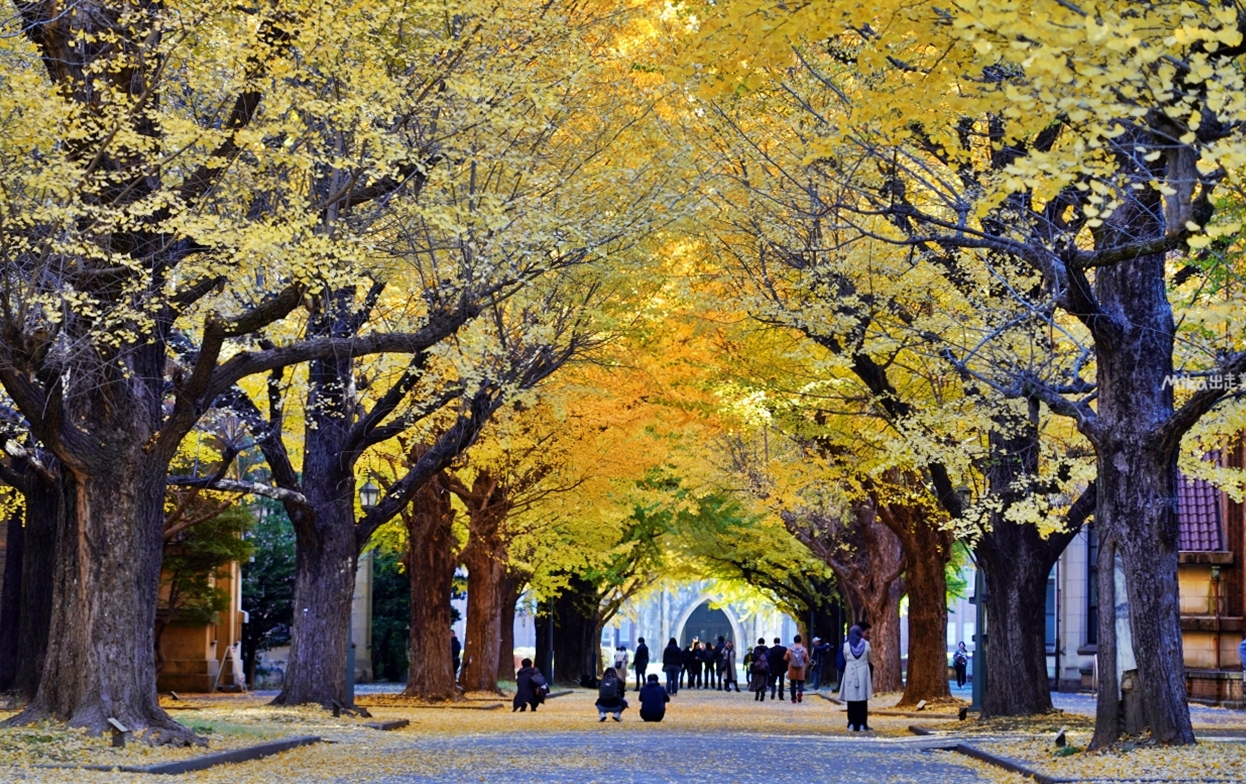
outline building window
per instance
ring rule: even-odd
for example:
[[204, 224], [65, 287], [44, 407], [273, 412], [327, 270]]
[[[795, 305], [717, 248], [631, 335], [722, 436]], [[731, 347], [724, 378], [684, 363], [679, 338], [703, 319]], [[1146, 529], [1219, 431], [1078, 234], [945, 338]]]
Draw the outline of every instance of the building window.
[[1098, 551], [1098, 544], [1096, 530], [1093, 525], [1085, 526], [1087, 545], [1087, 600], [1086, 645], [1097, 645], [1098, 619], [1098, 571], [1097, 567]]

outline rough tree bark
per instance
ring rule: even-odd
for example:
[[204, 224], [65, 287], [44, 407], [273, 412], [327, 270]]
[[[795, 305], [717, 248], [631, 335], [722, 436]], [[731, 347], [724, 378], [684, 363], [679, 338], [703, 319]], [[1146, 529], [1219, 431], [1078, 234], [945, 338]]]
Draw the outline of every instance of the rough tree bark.
[[520, 577], [507, 569], [501, 585], [499, 656], [497, 677], [499, 681], [514, 682], [516, 678], [516, 671], [514, 657], [514, 627], [517, 603], [524, 583]]
[[880, 500], [875, 489], [873, 501], [880, 519], [901, 541], [904, 552], [904, 572], [905, 592], [909, 598], [909, 655], [904, 695], [898, 704], [904, 706], [913, 705], [920, 701], [950, 698], [946, 653], [947, 603], [946, 566], [950, 558], [953, 539], [951, 533], [936, 526], [929, 513], [916, 499]]
[[554, 622], [554, 653], [555, 675], [558, 683], [577, 687], [584, 676], [599, 677], [602, 671], [600, 645], [601, 634], [600, 613], [601, 594], [596, 585], [578, 575], [570, 575], [565, 589], [552, 602], [555, 615]]
[[982, 713], [984, 717], [1034, 715], [1053, 711], [1046, 660], [1046, 588], [1051, 570], [1095, 504], [1094, 484], [1075, 502], [1065, 522], [1065, 529], [1044, 539], [1034, 525], [1012, 523], [1006, 519], [1006, 510], [1031, 492], [1038, 473], [1039, 439], [1033, 421], [1008, 423], [990, 434], [991, 461], [986, 473], [989, 490], [1000, 502], [1000, 508], [992, 513], [990, 527], [980, 538], [976, 548], [978, 566], [982, 569], [987, 588], [985, 605], [990, 632], [990, 645], [986, 647], [986, 670], [991, 673], [983, 696]]
[[502, 591], [506, 570], [506, 547], [501, 527], [509, 510], [505, 489], [485, 471], [477, 474], [470, 489], [458, 481], [452, 481], [451, 487], [467, 507], [469, 516], [469, 538], [463, 552], [463, 560], [468, 572], [466, 633], [460, 681], [464, 691], [499, 692], [497, 681], [502, 612]]
[[803, 518], [784, 514], [785, 526], [816, 556], [830, 567], [849, 606], [854, 624], [866, 620], [872, 625], [871, 640], [875, 689], [881, 692], [898, 691], [903, 687], [899, 605], [903, 592], [900, 580], [904, 565], [904, 552], [899, 538], [881, 521], [871, 498], [852, 502], [849, 513], [841, 517], [820, 513]]
[[22, 515], [15, 512], [10, 515], [6, 528], [5, 539], [5, 567], [3, 583], [0, 587], [0, 692], [6, 692], [12, 688], [16, 679], [18, 638], [21, 603], [21, 575], [23, 555], [23, 532]]
[[450, 600], [457, 561], [457, 544], [452, 533], [454, 514], [448, 481], [444, 474], [439, 474], [415, 494], [410, 509], [404, 513], [408, 530], [407, 568], [410, 579], [410, 668], [404, 695], [430, 701], [446, 701], [456, 697], [451, 640], [452, 610]]
[[1098, 610], [1097, 675], [1098, 679], [1095, 732], [1088, 747], [1092, 750], [1102, 749], [1112, 745], [1120, 737], [1122, 726], [1117, 661], [1116, 616], [1115, 571], [1116, 547], [1113, 539], [1100, 534], [1097, 557], [1098, 585]]
[[[1150, 253], [1096, 270], [1094, 286], [1097, 303], [1085, 302], [1085, 320], [1093, 332], [1096, 352], [1096, 416], [1079, 420], [1082, 430], [1096, 447], [1097, 473], [1096, 526], [1114, 541], [1125, 571], [1134, 648], [1146, 719], [1156, 740], [1164, 744], [1193, 744], [1195, 740], [1187, 704], [1177, 574], [1176, 458], [1182, 436], [1216, 397], [1196, 397], [1175, 417], [1172, 380], [1175, 325], [1165, 286], [1167, 261], [1163, 253]], [[1134, 190], [1112, 214], [1096, 244], [1120, 245], [1145, 237], [1162, 237], [1165, 233], [1163, 200], [1157, 190]], [[1146, 163], [1136, 160], [1141, 175], [1148, 174]], [[1100, 700], [1110, 698], [1110, 689], [1100, 689]], [[1085, 277], [1077, 276], [1076, 285], [1086, 286]], [[1151, 144], [1149, 136], [1138, 141]]]

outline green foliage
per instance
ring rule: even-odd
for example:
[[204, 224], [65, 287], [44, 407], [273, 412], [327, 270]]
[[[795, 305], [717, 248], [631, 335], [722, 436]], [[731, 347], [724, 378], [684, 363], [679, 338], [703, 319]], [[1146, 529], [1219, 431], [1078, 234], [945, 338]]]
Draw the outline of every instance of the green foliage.
[[251, 663], [258, 652], [288, 643], [293, 610], [295, 575], [295, 538], [293, 528], [281, 505], [261, 498], [256, 505], [265, 511], [250, 532], [250, 540], [254, 547], [254, 558], [242, 568], [242, 607], [249, 615], [249, 621], [243, 628], [242, 642], [244, 661]]
[[169, 589], [162, 608], [171, 623], [192, 624], [214, 623], [229, 604], [229, 593], [215, 585], [215, 578], [228, 576], [223, 567], [249, 557], [253, 546], [242, 537], [253, 526], [254, 518], [246, 508], [236, 505], [228, 507], [213, 517], [186, 528], [165, 543], [162, 583]]
[[403, 566], [400, 556], [392, 550], [379, 550], [374, 553], [372, 593], [372, 661], [375, 680], [401, 681], [405, 680], [409, 664], [407, 655], [410, 620], [410, 578]]

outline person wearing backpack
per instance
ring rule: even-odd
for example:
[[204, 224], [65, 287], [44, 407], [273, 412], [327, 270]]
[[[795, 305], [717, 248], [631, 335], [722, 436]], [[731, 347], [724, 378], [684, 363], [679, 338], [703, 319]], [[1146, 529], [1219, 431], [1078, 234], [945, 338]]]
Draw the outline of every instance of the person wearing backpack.
[[623, 683], [617, 675], [614, 668], [607, 668], [601, 679], [599, 689], [599, 696], [595, 704], [599, 712], [599, 722], [605, 722], [607, 713], [612, 714], [612, 718], [617, 722], [621, 722], [621, 713], [629, 706], [623, 695]]
[[792, 647], [786, 651], [785, 658], [787, 665], [787, 676], [789, 683], [792, 704], [803, 702], [803, 694], [806, 675], [806, 668], [808, 664], [808, 652], [802, 644], [802, 636], [796, 633]]
[[967, 681], [967, 670], [968, 656], [965, 642], [961, 641], [958, 645], [953, 657], [953, 661], [958, 687], [963, 688]]
[[751, 677], [750, 687], [755, 693], [755, 701], [764, 701], [769, 682], [770, 671], [768, 659], [769, 651], [763, 638], [758, 640], [758, 645], [752, 650], [750, 667]]
[[516, 683], [517, 689], [513, 699], [513, 711], [526, 712], [529, 706], [534, 713], [543, 701], [548, 688], [545, 680], [541, 673], [534, 667], [531, 659], [526, 658], [521, 661], [521, 668], [516, 675]]

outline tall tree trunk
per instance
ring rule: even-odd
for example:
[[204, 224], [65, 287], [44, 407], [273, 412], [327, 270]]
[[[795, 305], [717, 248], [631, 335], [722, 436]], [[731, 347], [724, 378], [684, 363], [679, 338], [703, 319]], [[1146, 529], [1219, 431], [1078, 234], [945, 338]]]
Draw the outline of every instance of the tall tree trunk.
[[574, 686], [585, 676], [598, 677], [601, 673], [599, 610], [601, 597], [595, 585], [578, 575], [570, 575], [567, 586], [555, 599], [553, 603], [555, 613], [554, 644], [555, 672], [558, 683]]
[[331, 500], [322, 497], [323, 485], [309, 481], [306, 485], [310, 502], [316, 513], [313, 521], [306, 512], [291, 510], [297, 541], [295, 563], [295, 595], [289, 659], [282, 691], [272, 702], [278, 705], [313, 703], [328, 706], [334, 701], [348, 706], [346, 689], [347, 648], [350, 636], [351, 608], [355, 585], [358, 552], [353, 523], [353, 491]]
[[535, 630], [535, 646], [534, 665], [543, 675], [549, 683], [553, 683], [555, 679], [551, 676], [550, 661], [551, 635], [550, 626], [550, 615], [554, 610], [552, 604], [548, 602], [539, 602], [534, 618]]
[[[1111, 536], [1123, 561], [1133, 643], [1145, 716], [1155, 740], [1166, 745], [1195, 743], [1186, 695], [1177, 574], [1176, 458], [1181, 439], [1198, 415], [1175, 417], [1172, 385], [1175, 324], [1167, 295], [1165, 254], [1155, 253], [1133, 257], [1097, 270], [1093, 284], [1097, 302], [1086, 302], [1084, 320], [1093, 332], [1096, 362], [1095, 416], [1080, 418], [1079, 425], [1096, 448], [1098, 502], [1094, 519], [1105, 539]], [[1161, 236], [1179, 227], [1166, 226], [1164, 198], [1153, 189], [1130, 190], [1095, 236], [1096, 244], [1109, 247]], [[1157, 174], [1142, 161], [1122, 160], [1143, 183]], [[1120, 150], [1157, 142], [1154, 137], [1138, 133], [1136, 140], [1124, 137], [1117, 141]], [[1074, 297], [1089, 284], [1078, 273], [1067, 296]], [[1100, 700], [1115, 699], [1111, 689], [1100, 689]], [[1107, 741], [1106, 729], [1096, 732], [1097, 741]], [[1069, 308], [1076, 314], [1078, 301]]]
[[904, 695], [899, 704], [906, 706], [922, 701], [950, 697], [946, 656], [947, 602], [946, 566], [951, 556], [952, 536], [949, 532], [938, 528], [921, 502], [919, 484], [912, 477], [902, 476], [899, 481], [881, 490], [875, 488], [872, 493], [901, 494], [894, 500], [881, 501], [877, 496], [873, 499], [879, 518], [901, 541], [904, 551], [904, 588], [909, 600], [909, 655]]
[[[280, 474], [296, 490], [300, 479], [306, 506], [284, 503], [296, 536], [295, 596], [289, 655], [283, 689], [272, 703], [281, 705], [349, 703], [346, 690], [348, 650], [351, 632], [351, 614], [358, 558], [364, 544], [356, 536], [354, 464], [357, 454], [348, 452], [357, 401], [353, 360], [346, 358], [312, 361], [309, 371], [302, 477], [294, 478], [287, 464]], [[338, 336], [354, 334], [353, 290], [337, 290], [327, 296], [322, 310], [316, 313], [308, 330], [314, 334]], [[274, 462], [271, 445], [265, 450], [270, 463]], [[283, 447], [278, 459], [288, 461]]]
[[986, 671], [992, 673], [984, 691], [982, 711], [984, 717], [1044, 714], [1053, 710], [1046, 661], [1046, 595], [1050, 571], [1080, 527], [1094, 504], [1094, 486], [1073, 505], [1064, 531], [1043, 538], [1035, 525], [1018, 524], [1007, 519], [1007, 510], [1033, 492], [1038, 476], [1039, 437], [1036, 426], [1037, 410], [1034, 402], [1033, 419], [1026, 421], [997, 420], [998, 427], [990, 434], [991, 459], [986, 473], [990, 492], [1001, 504], [992, 514], [990, 528], [982, 534], [976, 548], [978, 567], [982, 568], [987, 590], [984, 604], [989, 624], [990, 644], [986, 646]]
[[454, 511], [445, 474], [439, 474], [415, 494], [410, 511], [406, 514], [408, 529], [408, 547], [407, 564], [410, 581], [410, 668], [404, 695], [430, 701], [452, 700], [456, 695], [451, 646], [452, 606], [450, 601], [456, 564], [456, 543], [452, 531]]
[[57, 541], [58, 533], [65, 525], [67, 516], [72, 515], [75, 491], [71, 480], [62, 469], [55, 469], [46, 477], [32, 477], [27, 486], [23, 559], [21, 582], [21, 624], [19, 628], [15, 685], [18, 694], [28, 701], [33, 699], [39, 687], [48, 646], [53, 607], [53, 586], [58, 554]]
[[470, 490], [458, 484], [455, 491], [468, 507], [470, 526], [469, 538], [463, 553], [463, 560], [468, 572], [466, 635], [460, 683], [465, 691], [499, 692], [497, 683], [504, 580], [506, 575], [506, 550], [501, 531], [508, 509], [504, 489], [484, 471], [477, 475]]
[[501, 592], [501, 609], [498, 672], [497, 677], [499, 681], [515, 682], [516, 672], [514, 658], [514, 626], [516, 615], [516, 608], [523, 582], [519, 577], [508, 570], [502, 581]]
[[907, 676], [904, 695], [899, 705], [913, 705], [920, 701], [950, 697], [946, 659], [947, 600], [946, 566], [948, 557], [936, 549], [940, 543], [947, 546], [938, 533], [921, 524], [918, 529], [920, 539], [929, 540], [929, 547], [918, 557], [911, 557], [906, 565], [905, 587], [909, 600], [909, 638]]
[[0, 587], [0, 692], [9, 691], [16, 681], [21, 602], [21, 587], [24, 531], [21, 514], [14, 512], [9, 518], [6, 528], [5, 566], [3, 583]]
[[[136, 446], [114, 449], [108, 462], [88, 474], [78, 473], [72, 478], [76, 496], [72, 514], [62, 515], [53, 580], [53, 606], [46, 658], [35, 699], [12, 723], [26, 723], [50, 717], [97, 733], [105, 731], [110, 717], [133, 729], [148, 728], [150, 742], [191, 740], [194, 736], [175, 722], [158, 705], [155, 680], [154, 639], [156, 601], [161, 567], [166, 466]], [[116, 438], [112, 444], [132, 443], [133, 439]]]
[[1163, 744], [1192, 743], [1194, 738], [1188, 710], [1179, 605], [1177, 523], [1174, 511], [1176, 492], [1176, 463], [1150, 451], [1136, 450], [1127, 457], [1119, 456], [1113, 468], [1100, 465], [1101, 491], [1111, 492], [1114, 511], [1129, 514], [1125, 523], [1118, 517], [1115, 524], [1126, 529], [1116, 541], [1122, 559], [1128, 596], [1130, 624], [1145, 717], [1155, 739]]
[[871, 662], [874, 666], [873, 683], [876, 692], [895, 692], [903, 689], [900, 618], [899, 606], [903, 591], [901, 581], [897, 579], [887, 583], [884, 591], [861, 596], [858, 603], [860, 610], [853, 620], [854, 625], [867, 620], [870, 624]]
[[1095, 731], [1089, 746], [1092, 751], [1105, 748], [1116, 742], [1122, 731], [1118, 667], [1117, 662], [1116, 614], [1115, 572], [1116, 548], [1113, 539], [1100, 533], [1097, 558], [1098, 637], [1096, 657], [1097, 661], [1097, 697]]
[[[851, 503], [851, 515], [811, 514], [807, 521], [785, 514], [784, 521], [789, 530], [819, 558], [830, 567], [847, 602], [854, 623], [867, 619], [871, 625], [875, 688], [881, 691], [899, 691], [903, 685], [901, 655], [899, 606], [902, 595], [900, 578], [903, 570], [905, 554], [901, 539], [881, 520], [873, 498], [863, 498]], [[837, 629], [832, 639], [843, 640], [843, 629]]]
[[470, 540], [464, 551], [464, 560], [468, 573], [466, 635], [464, 644], [462, 670], [460, 681], [465, 691], [499, 692], [497, 683], [502, 611], [501, 584], [504, 578], [505, 566], [496, 559], [487, 545], [474, 545]]

